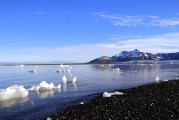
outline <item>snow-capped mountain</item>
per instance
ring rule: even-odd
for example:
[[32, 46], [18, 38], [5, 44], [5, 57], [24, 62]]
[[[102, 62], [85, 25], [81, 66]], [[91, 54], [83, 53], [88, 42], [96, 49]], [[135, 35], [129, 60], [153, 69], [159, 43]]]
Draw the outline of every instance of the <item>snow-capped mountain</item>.
[[107, 56], [103, 56], [98, 58], [97, 58], [89, 62], [90, 63], [95, 63], [93, 64], [97, 63], [106, 64], [111, 62], [112, 58]]
[[146, 52], [142, 52], [136, 49], [132, 51], [122, 51], [122, 52], [111, 57], [105, 56], [103, 56], [99, 58], [93, 60], [88, 63], [104, 63], [119, 62], [127, 61], [136, 60], [159, 60], [159, 57], [153, 54]]
[[179, 60], [179, 52], [175, 53], [157, 53], [156, 56], [160, 57], [160, 60]]
[[123, 51], [120, 53], [112, 57], [112, 61], [121, 62], [119, 61], [124, 61], [139, 60], [159, 60], [159, 59], [156, 55], [146, 52], [142, 52], [137, 49], [133, 50], [135, 51]]

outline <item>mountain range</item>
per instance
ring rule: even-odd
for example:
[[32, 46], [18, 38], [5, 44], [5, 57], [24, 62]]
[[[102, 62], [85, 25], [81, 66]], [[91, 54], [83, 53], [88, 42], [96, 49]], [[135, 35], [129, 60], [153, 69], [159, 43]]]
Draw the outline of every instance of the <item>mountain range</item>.
[[179, 60], [179, 52], [175, 53], [160, 53], [154, 54], [147, 52], [142, 52], [137, 49], [136, 49], [132, 51], [123, 51], [111, 57], [107, 56], [103, 56], [95, 59], [87, 63], [98, 64], [98, 63], [102, 64], [105, 64], [119, 62], [123, 62], [135, 60], [156, 60], [154, 61], [159, 60]]

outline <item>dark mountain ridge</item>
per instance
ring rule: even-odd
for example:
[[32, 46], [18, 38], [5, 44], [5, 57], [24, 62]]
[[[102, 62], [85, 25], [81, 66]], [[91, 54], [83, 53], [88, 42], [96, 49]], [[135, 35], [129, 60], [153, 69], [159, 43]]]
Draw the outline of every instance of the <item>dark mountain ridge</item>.
[[132, 51], [123, 51], [111, 57], [107, 56], [103, 56], [95, 59], [87, 63], [98, 64], [98, 63], [101, 64], [105, 64], [119, 62], [125, 62], [135, 60], [156, 60], [154, 61], [161, 60], [179, 60], [179, 52], [175, 53], [160, 53], [154, 54], [147, 52], [142, 52], [137, 49], [136, 49]]

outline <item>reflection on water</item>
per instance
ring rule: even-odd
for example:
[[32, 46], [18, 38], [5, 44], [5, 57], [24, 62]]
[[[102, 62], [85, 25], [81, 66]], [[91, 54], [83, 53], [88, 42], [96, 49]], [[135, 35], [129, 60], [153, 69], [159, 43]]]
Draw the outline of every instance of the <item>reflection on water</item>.
[[35, 91], [31, 92], [35, 95], [37, 95], [42, 99], [44, 99], [48, 97], [53, 97], [54, 91], [55, 90], [49, 90], [47, 91]]
[[68, 91], [68, 86], [70, 89], [70, 91], [72, 87], [74, 91], [75, 90], [76, 92], [77, 88], [77, 84], [75, 83], [63, 83], [62, 86], [62, 90], [64, 91]]
[[76, 83], [72, 83], [75, 91], [77, 90], [77, 84]]
[[63, 85], [63, 91], [67, 91], [67, 83], [63, 83], [62, 87]]
[[[35, 85], [39, 84], [40, 81], [45, 81], [49, 83], [53, 82], [56, 86], [61, 82], [61, 88], [59, 91], [53, 90], [47, 91], [33, 92], [29, 91], [29, 98], [22, 98], [10, 100], [8, 101], [0, 102], [0, 119], [10, 119], [9, 114], [12, 116], [16, 115], [16, 119], [23, 117], [23, 119], [29, 119], [29, 115], [34, 112], [33, 117], [39, 119], [43, 119], [44, 115], [46, 117], [54, 112], [61, 109], [65, 102], [70, 102], [77, 99], [81, 98], [84, 96], [88, 95], [116, 89], [120, 89], [127, 88], [144, 84], [155, 82], [156, 76], [159, 76], [161, 80], [167, 80], [174, 79], [179, 76], [179, 65], [172, 64], [168, 65], [150, 64], [152, 65], [74, 65], [70, 73], [64, 72], [56, 73], [57, 70], [62, 69], [58, 66], [41, 66], [37, 68], [37, 74], [32, 74], [27, 71], [34, 69], [34, 66], [26, 66], [23, 68], [19, 68], [11, 66], [12, 67], [0, 67], [0, 89], [4, 89], [10, 86], [15, 85], [22, 85], [26, 87], [24, 88], [29, 88]], [[64, 74], [67, 78], [67, 82], [71, 82], [73, 77], [77, 76], [77, 83], [72, 83], [62, 84], [62, 78]], [[111, 71], [111, 69], [115, 69], [120, 67], [120, 71]], [[31, 104], [27, 104], [27, 101], [32, 101], [36, 107]], [[27, 116], [20, 113], [24, 111], [28, 114]], [[29, 112], [25, 111], [27, 108]], [[18, 104], [23, 106], [17, 106]], [[46, 108], [49, 110], [43, 110]], [[11, 111], [8, 113], [7, 115], [7, 111]], [[69, 105], [69, 103], [66, 104]]]
[[[92, 68], [96, 70], [108, 71], [112, 69], [120, 68], [120, 70], [125, 71], [134, 71], [143, 72], [141, 73], [145, 72], [144, 73], [148, 71], [161, 69], [160, 67], [162, 66], [158, 64], [154, 64], [144, 65], [146, 64], [142, 65], [144, 64], [134, 65], [110, 65], [106, 64], [108, 65], [101, 65], [103, 66], [99, 65], [91, 65]], [[170, 66], [165, 67], [167, 66], [163, 67], [162, 68], [162, 69], [166, 67], [167, 68]]]
[[20, 105], [25, 103], [30, 100], [29, 99], [28, 97], [23, 97], [25, 98], [18, 98], [5, 101], [0, 101], [0, 107], [7, 108], [11, 107], [15, 105], [20, 104]]

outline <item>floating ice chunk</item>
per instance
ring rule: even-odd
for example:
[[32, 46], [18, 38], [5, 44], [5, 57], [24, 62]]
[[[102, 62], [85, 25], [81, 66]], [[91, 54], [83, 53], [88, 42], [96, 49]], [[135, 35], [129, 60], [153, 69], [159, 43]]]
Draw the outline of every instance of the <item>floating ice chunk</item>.
[[72, 83], [76, 83], [77, 77], [75, 76], [74, 78], [73, 76]]
[[69, 67], [69, 68], [66, 72], [70, 73], [70, 72], [72, 68], [73, 67]]
[[43, 81], [38, 85], [37, 86], [33, 86], [28, 90], [35, 91], [46, 91], [56, 89], [60, 89], [61, 87], [60, 83], [58, 86], [56, 86], [51, 82], [49, 85], [47, 82]]
[[62, 77], [62, 79], [63, 83], [67, 83], [67, 79], [65, 75]]
[[60, 89], [61, 88], [61, 84], [60, 84], [55, 88]]
[[66, 65], [60, 64], [60, 67], [69, 67], [69, 65]]
[[40, 86], [40, 90], [44, 91], [43, 90], [45, 91], [46, 90], [51, 90], [55, 88], [54, 84], [51, 82], [49, 85], [47, 82], [43, 81], [38, 85]]
[[16, 85], [9, 87], [5, 89], [0, 90], [0, 101], [10, 100], [11, 99], [18, 98], [22, 98], [28, 96], [28, 92], [27, 89], [24, 88], [24, 86], [23, 86]]
[[115, 91], [117, 92], [110, 92], [112, 93], [106, 92], [103, 93], [103, 97], [111, 97], [113, 95], [123, 95], [125, 93], [121, 92]]
[[23, 68], [25, 66], [22, 64], [18, 64], [17, 67], [19, 67]]
[[120, 71], [120, 68], [114, 68], [116, 69], [111, 69], [111, 71]]

